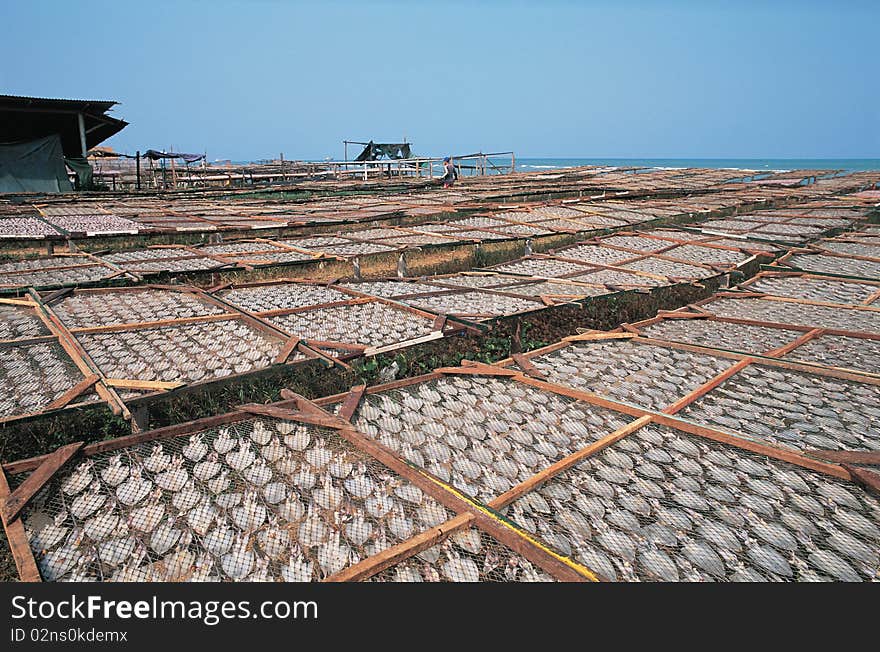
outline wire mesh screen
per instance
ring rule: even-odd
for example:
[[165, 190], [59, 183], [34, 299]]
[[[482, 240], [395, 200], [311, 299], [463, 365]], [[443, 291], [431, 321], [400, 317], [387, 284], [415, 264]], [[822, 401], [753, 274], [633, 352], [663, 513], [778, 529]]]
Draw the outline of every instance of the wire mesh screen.
[[331, 288], [315, 285], [293, 284], [282, 284], [238, 288], [220, 294], [225, 300], [251, 312], [262, 312], [281, 309], [288, 309], [333, 302], [350, 300], [351, 296]]
[[608, 285], [628, 287], [657, 287], [668, 284], [666, 280], [630, 273], [620, 270], [601, 269], [602, 270], [571, 276], [570, 279], [575, 281], [601, 285]]
[[777, 244], [764, 242], [758, 242], [751, 240], [745, 240], [721, 238], [712, 238], [711, 243], [721, 245], [735, 247], [751, 251], [768, 252], [777, 251], [783, 247]]
[[191, 251], [183, 247], [164, 247], [153, 249], [141, 249], [134, 251], [126, 251], [101, 255], [101, 259], [109, 262], [118, 263], [137, 261], [157, 260], [162, 259], [180, 257], [190, 257], [195, 255]]
[[474, 290], [472, 291], [455, 292], [405, 299], [406, 303], [415, 307], [440, 314], [461, 315], [475, 320], [492, 318], [542, 308], [544, 304], [539, 301], [521, 297], [515, 297]]
[[225, 254], [240, 254], [256, 252], [280, 252], [281, 248], [269, 242], [235, 242], [222, 244], [205, 246], [200, 248], [199, 251], [212, 255]]
[[455, 533], [441, 543], [391, 567], [371, 577], [369, 581], [378, 582], [552, 582], [556, 580], [522, 556], [489, 535], [475, 528], [470, 528]]
[[382, 347], [403, 342], [430, 334], [434, 331], [433, 319], [376, 301], [366, 303], [320, 308], [268, 319], [285, 331], [307, 340], [331, 341], [364, 345], [370, 347]]
[[[52, 211], [45, 217], [47, 221], [65, 231], [73, 233], [138, 233], [139, 225], [131, 220], [110, 214], [84, 212], [77, 214], [71, 214], [72, 208], [61, 208], [57, 209], [43, 208], [43, 212]], [[65, 214], [57, 213], [64, 210]]]
[[527, 258], [516, 262], [494, 266], [490, 268], [492, 271], [551, 278], [577, 272], [584, 272], [590, 269], [587, 265], [548, 258]]
[[32, 286], [37, 287], [67, 285], [97, 281], [115, 272], [114, 270], [99, 264], [92, 265], [80, 265], [64, 269], [49, 269], [11, 274], [0, 274], [0, 285], [7, 285], [13, 287], [21, 287]]
[[555, 462], [631, 422], [630, 417], [507, 380], [481, 377], [449, 377], [382, 393], [366, 395], [354, 419], [359, 430], [398, 454], [409, 462], [426, 470], [465, 493], [488, 502]]
[[790, 297], [818, 301], [845, 304], [861, 304], [878, 290], [877, 286], [852, 282], [836, 281], [803, 277], [762, 277], [748, 284], [748, 289], [778, 296]]
[[749, 256], [738, 251], [732, 251], [723, 249], [708, 247], [704, 247], [697, 245], [681, 245], [663, 253], [663, 255], [682, 260], [698, 263], [708, 264], [712, 263], [716, 264], [735, 265], [739, 264], [747, 260]]
[[591, 342], [579, 342], [544, 355], [530, 357], [530, 361], [549, 381], [657, 410], [665, 408], [733, 365], [734, 360], [682, 350], [634, 343], [627, 340], [607, 340]]
[[49, 330], [33, 310], [26, 307], [0, 304], [0, 340], [10, 340], [36, 337], [50, 334]]
[[873, 279], [880, 279], [880, 261], [874, 261], [850, 258], [819, 255], [795, 255], [788, 259], [787, 263], [803, 270], [847, 275]]
[[876, 333], [880, 334], [880, 312], [814, 305], [757, 298], [745, 298], [741, 299], [724, 297], [713, 301], [703, 306], [717, 316], [766, 322], [849, 330], [855, 332]]
[[787, 359], [825, 364], [830, 366], [846, 368], [872, 373], [876, 373], [880, 368], [880, 341], [875, 340], [828, 335], [824, 335], [813, 339], [803, 344], [784, 356]]
[[397, 248], [395, 247], [370, 243], [361, 243], [349, 242], [348, 244], [332, 245], [325, 247], [320, 247], [319, 250], [329, 255], [335, 256], [352, 257], [361, 255], [393, 251]]
[[634, 235], [617, 235], [602, 239], [602, 243], [644, 252], [657, 252], [663, 249], [670, 247], [673, 243], [666, 241]]
[[878, 248], [879, 242], [877, 245], [866, 242], [857, 242], [835, 241], [821, 241], [817, 245], [829, 251], [867, 257], [880, 258], [880, 248]]
[[69, 328], [83, 328], [131, 323], [179, 319], [224, 313], [221, 308], [200, 300], [189, 294], [173, 291], [148, 289], [107, 293], [78, 293], [63, 299], [53, 306], [53, 310]]
[[147, 381], [192, 382], [247, 372], [270, 365], [284, 344], [283, 339], [268, 336], [242, 320], [230, 320], [130, 330], [106, 333], [79, 333], [77, 337], [94, 362], [108, 378], [128, 378]]
[[172, 259], [161, 259], [146, 261], [134, 261], [118, 263], [118, 267], [135, 272], [188, 271], [209, 269], [221, 266], [223, 264], [215, 259], [206, 257], [188, 257], [190, 258]]
[[589, 263], [596, 263], [606, 265], [616, 265], [622, 261], [631, 260], [641, 254], [595, 245], [584, 244], [555, 251], [555, 255], [565, 258], [569, 258]]
[[802, 335], [801, 331], [773, 328], [755, 325], [721, 322], [702, 319], [672, 319], [661, 321], [651, 325], [639, 328], [641, 334], [647, 337], [695, 344], [703, 346], [760, 354], [773, 350], [795, 340]]
[[34, 217], [3, 217], [0, 221], [0, 237], [13, 238], [27, 238], [31, 237], [36, 238], [41, 238], [48, 235], [58, 235], [59, 233], [55, 228], [43, 221]]
[[10, 260], [0, 263], [0, 273], [9, 273], [23, 271], [31, 271], [62, 267], [71, 267], [85, 265], [94, 264], [91, 259], [83, 255], [74, 255], [68, 256], [59, 255], [43, 258], [14, 260]]
[[40, 411], [83, 379], [82, 375], [59, 344], [55, 342], [28, 345], [8, 346], [0, 348], [0, 384], [5, 390], [0, 397], [0, 417], [16, 416]]
[[274, 264], [306, 261], [314, 260], [314, 257], [308, 254], [292, 251], [285, 251], [283, 252], [258, 253], [250, 254], [238, 254], [226, 255], [220, 256], [225, 260], [233, 261], [242, 264], [252, 264], [254, 265], [276, 263]]
[[607, 289], [571, 283], [557, 282], [549, 282], [527, 283], [519, 283], [515, 285], [502, 286], [496, 289], [507, 292], [536, 297], [543, 296], [550, 296], [559, 295], [574, 298], [580, 298], [593, 296], [597, 296], [610, 293]]
[[483, 274], [474, 274], [462, 273], [453, 276], [445, 277], [435, 277], [433, 280], [438, 283], [459, 287], [476, 288], [488, 288], [505, 285], [514, 282], [522, 282], [523, 278], [519, 276], [506, 275], [489, 273]]
[[332, 431], [274, 419], [252, 419], [218, 428], [98, 455], [69, 468], [43, 489], [24, 513], [25, 528], [44, 581], [306, 581], [322, 579], [451, 518], [451, 513], [412, 484], [361, 453]]
[[423, 283], [414, 282], [392, 281], [375, 281], [371, 282], [342, 283], [341, 286], [355, 291], [374, 296], [385, 298], [392, 298], [411, 294], [435, 292], [441, 289], [436, 286]]
[[527, 215], [534, 216], [538, 216], [542, 218], [576, 218], [581, 217], [584, 215], [579, 211], [561, 206], [540, 206], [531, 210]]
[[799, 449], [814, 448], [837, 450], [880, 450], [880, 431], [876, 424], [880, 414], [880, 386], [759, 365], [750, 365], [684, 409], [680, 415], [688, 419], [741, 433], [745, 437]]
[[663, 427], [646, 426], [514, 502], [506, 512], [518, 524], [559, 553], [577, 560], [610, 581], [867, 581], [880, 579], [880, 529], [875, 525], [880, 514], [880, 502], [857, 486], [799, 467]]
[[695, 266], [654, 257], [647, 257], [637, 261], [620, 265], [621, 268], [634, 270], [667, 277], [689, 279], [695, 279], [706, 278], [718, 273], [714, 270]]

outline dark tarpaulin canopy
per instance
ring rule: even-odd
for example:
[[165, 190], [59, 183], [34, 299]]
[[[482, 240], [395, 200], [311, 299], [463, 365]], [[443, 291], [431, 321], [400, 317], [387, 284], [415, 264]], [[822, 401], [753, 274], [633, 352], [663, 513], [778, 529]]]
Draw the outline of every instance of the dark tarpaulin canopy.
[[355, 161], [372, 161], [377, 160], [383, 157], [390, 159], [404, 159], [412, 157], [410, 143], [375, 143], [370, 141]]
[[205, 154], [194, 154], [182, 153], [166, 152], [158, 150], [149, 149], [141, 156], [152, 160], [169, 159], [178, 158], [183, 159], [186, 163], [190, 163], [201, 160], [205, 158]]
[[72, 190], [63, 157], [61, 136], [54, 134], [39, 139], [9, 144], [0, 144], [0, 192], [41, 192], [46, 193], [67, 192]]

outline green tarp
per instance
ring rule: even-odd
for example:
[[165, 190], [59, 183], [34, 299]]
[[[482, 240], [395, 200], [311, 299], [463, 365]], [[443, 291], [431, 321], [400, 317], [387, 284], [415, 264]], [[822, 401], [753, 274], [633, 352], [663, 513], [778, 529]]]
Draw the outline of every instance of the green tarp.
[[0, 144], [0, 193], [40, 192], [45, 193], [67, 192], [72, 190], [65, 166], [60, 135], [55, 134], [35, 140], [10, 144]]
[[88, 190], [93, 188], [93, 171], [87, 160], [81, 157], [75, 158], [69, 157], [64, 159], [66, 164], [75, 174], [76, 177], [75, 190]]

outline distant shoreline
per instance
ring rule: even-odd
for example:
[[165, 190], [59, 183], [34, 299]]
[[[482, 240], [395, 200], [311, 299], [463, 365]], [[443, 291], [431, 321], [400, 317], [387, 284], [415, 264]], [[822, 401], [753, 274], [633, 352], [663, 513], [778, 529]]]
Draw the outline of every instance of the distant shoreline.
[[[516, 167], [518, 171], [552, 170], [590, 165], [597, 166], [658, 168], [669, 169], [704, 168], [757, 171], [768, 173], [783, 172], [798, 169], [821, 169], [840, 170], [848, 172], [876, 170], [880, 170], [880, 158], [820, 158], [786, 159], [764, 158], [747, 159], [741, 158], [582, 158], [556, 157], [516, 157]], [[265, 159], [258, 161], [230, 161], [234, 165], [254, 165], [267, 162]], [[317, 160], [308, 162], [323, 163], [328, 161]]]

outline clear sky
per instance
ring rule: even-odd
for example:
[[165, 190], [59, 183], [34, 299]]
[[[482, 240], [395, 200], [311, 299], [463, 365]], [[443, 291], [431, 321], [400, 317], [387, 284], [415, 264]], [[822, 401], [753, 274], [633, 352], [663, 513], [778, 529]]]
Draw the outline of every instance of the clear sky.
[[208, 152], [208, 159], [311, 158], [342, 157], [342, 140], [410, 141], [419, 155], [514, 150], [520, 157], [880, 157], [880, 86], [877, 82], [880, 2], [738, 1], [601, 2], [546, 0], [527, 3], [447, 0], [427, 2], [212, 0], [70, 1], [0, 0], [0, 93], [120, 101], [114, 113], [132, 124], [107, 143], [123, 151], [174, 146], [178, 151]]

